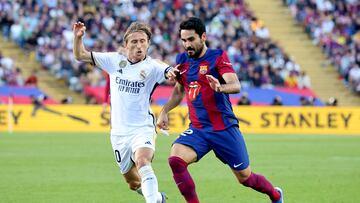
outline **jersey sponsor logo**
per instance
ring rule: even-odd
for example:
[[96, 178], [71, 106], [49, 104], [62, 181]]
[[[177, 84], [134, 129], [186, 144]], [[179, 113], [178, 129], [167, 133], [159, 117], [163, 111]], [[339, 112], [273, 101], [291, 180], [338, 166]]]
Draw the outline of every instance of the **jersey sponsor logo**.
[[207, 73], [208, 67], [209, 66], [203, 65], [201, 67], [200, 65], [199, 72], [199, 73], [203, 75]]
[[189, 90], [188, 95], [189, 99], [191, 102], [196, 99], [196, 98], [200, 92], [201, 86], [197, 81], [192, 81], [189, 85]]
[[120, 77], [116, 77], [115, 81], [118, 85], [119, 83], [118, 91], [121, 92], [125, 92], [131, 94], [138, 94], [140, 93], [140, 89], [145, 86], [145, 83], [142, 81], [131, 81], [127, 79], [121, 79]]

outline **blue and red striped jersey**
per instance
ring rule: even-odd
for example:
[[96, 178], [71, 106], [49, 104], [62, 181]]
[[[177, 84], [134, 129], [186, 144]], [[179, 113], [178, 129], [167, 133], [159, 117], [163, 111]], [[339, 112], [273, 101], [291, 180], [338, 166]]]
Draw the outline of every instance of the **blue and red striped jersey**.
[[189, 57], [186, 52], [177, 55], [176, 63], [181, 65], [178, 68], [180, 72], [180, 76], [177, 81], [184, 87], [186, 96], [187, 103], [189, 110], [190, 127], [199, 128], [208, 131], [216, 131], [223, 130], [234, 125], [238, 126], [238, 121], [233, 112], [228, 93], [215, 92], [210, 86], [206, 78], [206, 75], [211, 75], [218, 79], [222, 85], [226, 83], [222, 77], [223, 73], [235, 73], [227, 55], [222, 49], [207, 49], [206, 53], [202, 57], [195, 59]]

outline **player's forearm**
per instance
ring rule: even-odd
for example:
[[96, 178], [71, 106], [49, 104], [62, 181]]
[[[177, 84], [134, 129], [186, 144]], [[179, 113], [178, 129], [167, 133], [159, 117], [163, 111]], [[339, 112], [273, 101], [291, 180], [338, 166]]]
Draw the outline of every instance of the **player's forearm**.
[[76, 60], [87, 62], [92, 62], [91, 58], [91, 54], [85, 48], [81, 37], [74, 37], [73, 46], [73, 53], [74, 55]]
[[183, 87], [177, 85], [174, 89], [171, 96], [170, 97], [169, 101], [165, 104], [162, 110], [165, 113], [167, 113], [180, 104], [183, 99], [184, 95], [184, 91]]
[[240, 90], [241, 86], [239, 82], [232, 82], [234, 83], [230, 83], [222, 84], [219, 88], [219, 92], [221, 92], [231, 94], [235, 94], [240, 92]]

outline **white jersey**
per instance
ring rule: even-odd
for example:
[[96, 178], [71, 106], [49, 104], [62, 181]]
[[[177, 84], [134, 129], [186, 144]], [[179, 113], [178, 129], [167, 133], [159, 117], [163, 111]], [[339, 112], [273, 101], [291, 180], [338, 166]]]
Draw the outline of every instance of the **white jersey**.
[[98, 67], [104, 70], [109, 74], [110, 80], [111, 115], [111, 134], [113, 135], [126, 136], [135, 133], [138, 128], [138, 130], [144, 127], [152, 127], [155, 131], [155, 118], [150, 107], [150, 98], [156, 86], [166, 80], [165, 75], [166, 71], [169, 69], [169, 65], [148, 56], [144, 60], [134, 64], [127, 60], [126, 56], [116, 52], [101, 53], [99, 52], [91, 52], [93, 63]]

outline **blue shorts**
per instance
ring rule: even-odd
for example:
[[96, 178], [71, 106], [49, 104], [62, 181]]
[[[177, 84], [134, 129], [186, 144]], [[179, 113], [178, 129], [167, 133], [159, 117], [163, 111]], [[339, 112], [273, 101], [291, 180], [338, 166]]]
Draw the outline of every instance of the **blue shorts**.
[[234, 126], [224, 130], [220, 131], [209, 132], [194, 128], [190, 128], [183, 132], [174, 142], [175, 143], [182, 144], [190, 147], [196, 152], [198, 161], [211, 150], [213, 150], [216, 156], [224, 163], [228, 165], [235, 170], [241, 170], [246, 169], [249, 165], [249, 160], [245, 142], [241, 133], [238, 127]]

